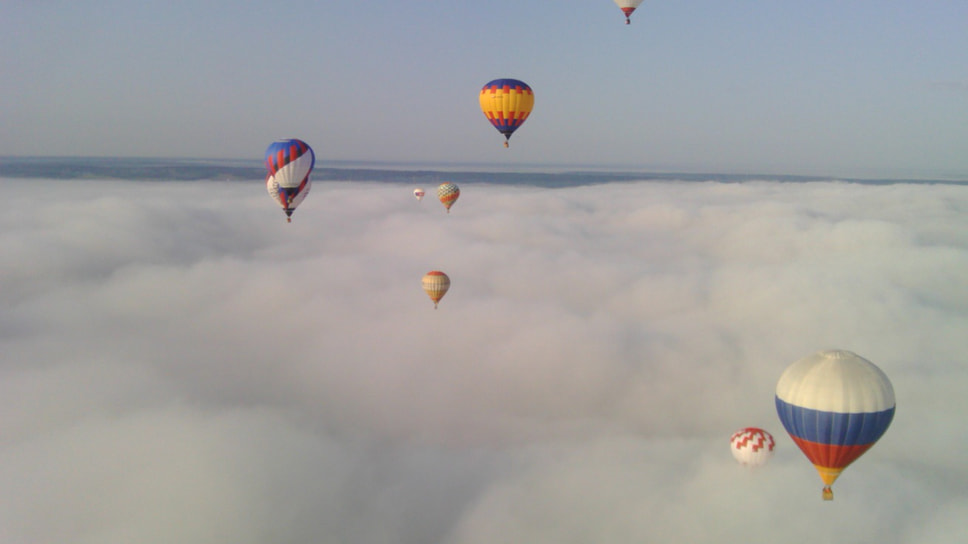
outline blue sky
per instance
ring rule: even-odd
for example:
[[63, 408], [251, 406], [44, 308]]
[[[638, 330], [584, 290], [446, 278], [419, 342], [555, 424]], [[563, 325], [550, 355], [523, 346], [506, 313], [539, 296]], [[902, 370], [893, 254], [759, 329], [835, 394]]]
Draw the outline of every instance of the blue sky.
[[[269, 141], [299, 136], [312, 144], [320, 161], [462, 162], [496, 165], [574, 164], [654, 170], [927, 177], [968, 177], [968, 4], [962, 1], [644, 2], [628, 26], [611, 0], [526, 0], [377, 2], [172, 2], [152, 5], [108, 0], [94, 6], [55, 1], [6, 3], [0, 23], [0, 155], [170, 156], [212, 158], [260, 158]], [[478, 109], [477, 92], [484, 83], [498, 77], [518, 77], [534, 87], [537, 103], [530, 119], [512, 138], [509, 151]]]

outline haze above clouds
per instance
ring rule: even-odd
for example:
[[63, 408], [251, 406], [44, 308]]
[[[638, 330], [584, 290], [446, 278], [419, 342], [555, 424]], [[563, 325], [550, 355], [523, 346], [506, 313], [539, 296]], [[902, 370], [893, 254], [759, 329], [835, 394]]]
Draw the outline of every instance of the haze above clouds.
[[[680, 541], [949, 543], [965, 541], [968, 510], [964, 388], [968, 322], [968, 192], [956, 185], [634, 183], [554, 189], [467, 184], [449, 216], [431, 196], [417, 203], [403, 184], [317, 183], [289, 225], [258, 183], [45, 182], [45, 198], [37, 198], [37, 181], [6, 180], [0, 222], [0, 536], [4, 542], [148, 543], [299, 542], [419, 543]], [[831, 346], [854, 351], [878, 364], [894, 381], [898, 414], [883, 439], [839, 479], [833, 504], [820, 501], [821, 480], [779, 425], [772, 402], [776, 380], [788, 363]], [[772, 464], [754, 473], [737, 466], [727, 450], [730, 433], [747, 425], [766, 427], [779, 441]], [[437, 311], [420, 287], [421, 276], [431, 268], [445, 270], [454, 282]]]
[[[143, 3], [117, 0], [88, 3], [51, 0], [5, 3], [0, 25], [0, 67], [5, 91], [0, 94], [0, 156], [97, 156], [261, 159], [268, 143], [296, 136], [312, 144], [320, 161], [458, 162], [490, 165], [568, 164], [664, 172], [762, 173], [907, 179], [968, 179], [968, 70], [968, 3], [961, 0], [824, 1], [723, 2], [719, 0], [643, 3], [628, 25], [612, 0], [492, 0], [484, 2], [403, 2], [387, 0], [310, 2], [286, 0]], [[485, 82], [506, 77], [521, 79], [533, 87], [537, 102], [526, 124], [515, 133], [509, 150], [479, 110], [478, 94]]]

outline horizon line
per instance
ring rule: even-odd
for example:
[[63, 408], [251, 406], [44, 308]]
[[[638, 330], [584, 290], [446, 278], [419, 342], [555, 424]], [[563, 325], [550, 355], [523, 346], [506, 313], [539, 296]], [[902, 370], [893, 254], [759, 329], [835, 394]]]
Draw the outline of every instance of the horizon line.
[[[705, 176], [739, 178], [748, 177], [754, 180], [773, 178], [826, 181], [854, 181], [931, 182], [968, 184], [968, 175], [956, 174], [925, 174], [885, 176], [881, 175], [848, 175], [824, 173], [780, 173], [776, 172], [729, 169], [691, 169], [655, 166], [618, 164], [572, 163], [525, 163], [497, 164], [485, 162], [451, 161], [405, 161], [374, 159], [341, 159], [317, 160], [316, 170], [333, 170], [432, 171], [499, 173], [547, 174], [592, 173], [607, 175], [627, 176], [642, 175], [651, 177], [662, 176], [676, 176], [699, 177]], [[250, 158], [154, 156], [58, 155], [0, 155], [0, 163], [43, 161], [133, 161], [158, 162], [168, 166], [176, 166], [180, 163], [216, 166], [235, 162], [238, 166], [256, 168], [262, 166], [262, 159]]]

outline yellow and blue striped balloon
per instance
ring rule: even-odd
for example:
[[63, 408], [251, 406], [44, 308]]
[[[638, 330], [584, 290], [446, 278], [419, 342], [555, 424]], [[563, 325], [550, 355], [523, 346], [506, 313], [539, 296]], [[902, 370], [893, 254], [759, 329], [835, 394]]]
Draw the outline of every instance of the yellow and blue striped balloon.
[[528, 118], [534, 106], [534, 94], [530, 86], [520, 80], [504, 78], [492, 80], [483, 86], [479, 95], [481, 109], [489, 121], [506, 139], [504, 146], [508, 147], [509, 138]]

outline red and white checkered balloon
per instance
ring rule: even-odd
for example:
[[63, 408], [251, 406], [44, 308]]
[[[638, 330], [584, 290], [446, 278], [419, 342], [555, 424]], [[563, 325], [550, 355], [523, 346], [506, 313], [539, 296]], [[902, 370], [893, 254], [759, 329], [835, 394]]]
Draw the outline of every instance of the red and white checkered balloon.
[[735, 459], [743, 465], [752, 466], [760, 466], [766, 463], [773, 455], [775, 447], [775, 441], [771, 433], [759, 428], [750, 427], [737, 430], [730, 439], [731, 450]]

